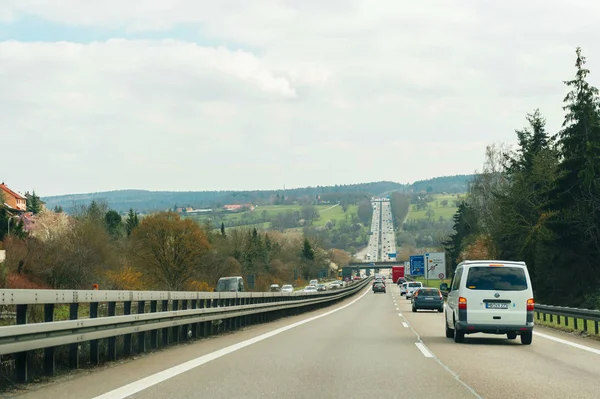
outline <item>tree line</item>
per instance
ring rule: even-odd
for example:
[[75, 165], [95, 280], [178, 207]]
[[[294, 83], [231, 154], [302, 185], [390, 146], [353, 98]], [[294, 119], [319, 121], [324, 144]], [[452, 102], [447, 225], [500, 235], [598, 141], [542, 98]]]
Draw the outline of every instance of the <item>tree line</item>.
[[454, 218], [454, 231], [444, 243], [450, 261], [454, 268], [462, 259], [504, 259], [525, 261], [530, 271], [537, 300], [546, 304], [600, 308], [600, 155], [600, 100], [597, 89], [588, 82], [589, 70], [585, 67], [586, 61], [581, 49], [576, 48], [575, 77], [563, 83], [568, 87], [563, 106], [565, 113], [561, 129], [555, 133], [547, 132], [545, 119], [538, 109], [527, 115], [527, 127], [515, 131], [519, 145], [513, 150], [503, 145], [491, 145], [486, 150], [486, 160], [482, 172], [472, 181], [467, 198], [459, 204], [458, 212]]
[[89, 206], [78, 206], [71, 215], [47, 210], [39, 213], [31, 232], [20, 235], [10, 233], [3, 241], [8, 256], [2, 267], [1, 281], [4, 287], [23, 288], [90, 289], [96, 283], [103, 289], [142, 290], [211, 290], [221, 276], [255, 274], [256, 290], [265, 290], [273, 283], [303, 283], [305, 279], [316, 278], [322, 270], [330, 270], [331, 261], [348, 262], [349, 256], [323, 249], [316, 240], [309, 237], [283, 235], [277, 232], [262, 233], [254, 229], [215, 229], [207, 223], [203, 225], [172, 212], [161, 212], [141, 217], [132, 209], [124, 218], [102, 202], [93, 201]]

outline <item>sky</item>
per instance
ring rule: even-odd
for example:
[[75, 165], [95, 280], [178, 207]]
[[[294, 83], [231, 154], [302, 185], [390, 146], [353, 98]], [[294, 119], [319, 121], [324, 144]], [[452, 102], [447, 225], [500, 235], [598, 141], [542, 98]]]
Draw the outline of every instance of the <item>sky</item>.
[[574, 77], [575, 47], [581, 45], [591, 71], [590, 82], [600, 85], [600, 2], [593, 1], [369, 0], [258, 0], [254, 1], [154, 0], [0, 0], [0, 180], [20, 192], [35, 190], [43, 196], [134, 188], [138, 189], [179, 191], [273, 189], [389, 180], [405, 183], [438, 176], [472, 173], [481, 169], [487, 144], [516, 142], [514, 130], [526, 125], [525, 115], [538, 107], [547, 119], [549, 131], [557, 132], [563, 121], [562, 99], [568, 91], [562, 82]]

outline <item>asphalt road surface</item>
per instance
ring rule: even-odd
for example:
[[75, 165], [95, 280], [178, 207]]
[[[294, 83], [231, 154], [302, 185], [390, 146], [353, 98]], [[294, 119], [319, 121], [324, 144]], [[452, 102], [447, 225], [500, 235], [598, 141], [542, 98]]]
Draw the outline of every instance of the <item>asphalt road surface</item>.
[[30, 391], [17, 396], [24, 399], [52, 398], [103, 399], [133, 398], [142, 399], [183, 398], [396, 398], [401, 397], [424, 398], [600, 398], [600, 343], [538, 328], [532, 345], [527, 347], [501, 337], [479, 335], [467, 336], [464, 344], [457, 344], [444, 336], [443, 314], [425, 311], [412, 314], [409, 301], [399, 297], [398, 287], [388, 282], [388, 293], [375, 295], [368, 289], [341, 303], [321, 310], [252, 327], [231, 334], [198, 341], [73, 376], [42, 385], [30, 384]]

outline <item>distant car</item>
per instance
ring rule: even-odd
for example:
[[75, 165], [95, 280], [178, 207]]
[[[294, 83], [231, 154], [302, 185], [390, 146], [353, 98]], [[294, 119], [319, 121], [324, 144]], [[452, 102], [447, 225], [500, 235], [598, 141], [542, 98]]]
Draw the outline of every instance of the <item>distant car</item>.
[[316, 289], [317, 287], [317, 291], [326, 291], [327, 289], [325, 285], [326, 284], [317, 284]]
[[281, 292], [284, 293], [293, 293], [294, 291], [294, 289], [292, 285], [288, 284], [281, 286]]
[[277, 284], [272, 284], [269, 289], [270, 292], [280, 292], [281, 290], [280, 286]]
[[412, 311], [416, 312], [420, 309], [438, 310], [440, 313], [444, 311], [444, 299], [439, 289], [435, 288], [423, 287], [416, 290], [413, 295], [411, 300], [412, 304]]
[[405, 295], [407, 299], [410, 299], [416, 290], [422, 287], [424, 285], [420, 282], [408, 282], [406, 287], [406, 293]]
[[316, 287], [318, 283], [318, 280], [317, 279], [313, 279], [311, 280], [310, 280], [309, 284], [310, 286], [314, 286]]
[[386, 285], [381, 282], [377, 282], [373, 285], [373, 289], [372, 287], [374, 293], [379, 292], [387, 293], [386, 292]]
[[308, 286], [307, 286], [301, 291], [306, 292], [317, 292], [317, 288], [314, 286], [310, 285]]

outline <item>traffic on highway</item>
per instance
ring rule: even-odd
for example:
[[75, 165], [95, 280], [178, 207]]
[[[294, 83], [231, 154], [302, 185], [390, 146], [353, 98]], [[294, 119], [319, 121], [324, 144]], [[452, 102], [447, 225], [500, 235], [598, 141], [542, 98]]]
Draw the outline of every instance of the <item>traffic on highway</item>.
[[396, 246], [394, 228], [389, 198], [377, 198], [375, 197], [371, 199], [371, 203], [373, 210], [373, 215], [371, 225], [371, 229], [369, 233], [369, 240], [366, 252], [362, 260], [369, 262], [394, 261], [396, 252]]
[[[85, 373], [54, 381], [14, 395], [21, 398], [40, 399], [51, 397], [86, 399], [111, 399], [134, 398], [140, 399], [179, 398], [236, 398], [277, 397], [305, 398], [307, 385], [319, 387], [311, 396], [327, 398], [355, 398], [362, 397], [393, 398], [403, 397], [426, 398], [593, 398], [598, 397], [598, 377], [600, 373], [600, 343], [537, 326], [533, 345], [523, 345], [505, 334], [469, 334], [457, 343], [445, 334], [444, 325], [449, 306], [444, 305], [444, 313], [434, 306], [427, 310], [417, 301], [403, 299], [398, 285], [387, 281], [385, 293], [373, 293], [370, 284], [362, 291], [336, 305], [312, 312], [246, 328], [235, 333], [182, 345]], [[423, 287], [418, 290], [429, 290], [434, 302], [439, 291], [434, 287]], [[469, 296], [467, 306], [474, 304]], [[493, 314], [501, 311], [494, 307]]]

